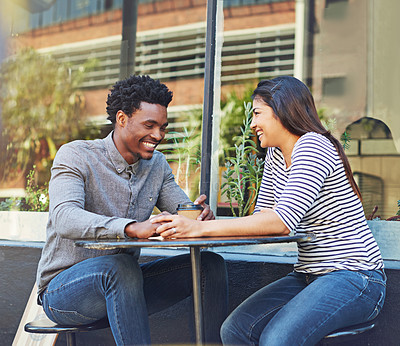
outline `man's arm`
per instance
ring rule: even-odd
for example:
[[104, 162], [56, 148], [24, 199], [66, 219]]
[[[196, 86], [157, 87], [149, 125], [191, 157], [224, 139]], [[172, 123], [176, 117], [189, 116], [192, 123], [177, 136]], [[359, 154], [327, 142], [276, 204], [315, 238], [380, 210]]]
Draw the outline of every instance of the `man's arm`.
[[62, 238], [74, 239], [95, 238], [107, 238], [124, 237], [124, 230], [125, 226], [134, 220], [116, 217], [110, 217], [91, 212], [85, 209], [85, 180], [87, 176], [84, 165], [77, 164], [81, 159], [78, 152], [72, 146], [65, 146], [59, 149], [53, 164], [51, 179], [49, 185], [50, 209], [49, 217], [51, 225]]
[[[151, 223], [151, 218], [143, 222], [133, 222], [126, 225], [125, 229], [125, 233], [128, 237], [133, 238], [147, 238], [156, 235], [156, 231], [157, 227], [161, 225], [161, 223]], [[162, 212], [162, 213], [158, 215], [166, 215], [170, 213], [166, 212]]]

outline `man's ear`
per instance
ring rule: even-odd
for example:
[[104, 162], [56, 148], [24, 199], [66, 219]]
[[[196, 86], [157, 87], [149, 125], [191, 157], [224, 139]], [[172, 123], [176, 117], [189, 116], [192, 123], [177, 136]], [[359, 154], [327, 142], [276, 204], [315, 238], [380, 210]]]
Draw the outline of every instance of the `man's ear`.
[[127, 122], [127, 115], [121, 110], [119, 110], [116, 114], [116, 124], [117, 124], [121, 127], [125, 127], [125, 126]]

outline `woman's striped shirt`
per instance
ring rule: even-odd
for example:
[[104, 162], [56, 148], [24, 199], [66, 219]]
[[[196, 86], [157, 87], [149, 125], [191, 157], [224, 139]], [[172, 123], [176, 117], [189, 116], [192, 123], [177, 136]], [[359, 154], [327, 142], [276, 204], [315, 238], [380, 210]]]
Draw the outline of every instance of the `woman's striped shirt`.
[[299, 272], [319, 274], [336, 270], [371, 270], [383, 268], [383, 263], [378, 246], [367, 224], [361, 203], [351, 186], [346, 176], [342, 162], [333, 144], [325, 136], [315, 133], [307, 133], [300, 137], [294, 147], [291, 158], [291, 166], [287, 168], [281, 151], [278, 147], [268, 149], [266, 156], [263, 177], [256, 205], [255, 212], [263, 208], [272, 208], [288, 228], [296, 233], [313, 233], [316, 238], [311, 241], [298, 243], [298, 260], [294, 268]]

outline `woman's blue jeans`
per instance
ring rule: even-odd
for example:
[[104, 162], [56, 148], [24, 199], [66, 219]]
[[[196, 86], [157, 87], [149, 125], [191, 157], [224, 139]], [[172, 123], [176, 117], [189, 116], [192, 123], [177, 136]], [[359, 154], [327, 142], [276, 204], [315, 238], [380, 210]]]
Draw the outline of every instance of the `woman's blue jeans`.
[[315, 345], [325, 336], [336, 329], [370, 320], [377, 316], [382, 308], [384, 302], [386, 290], [386, 277], [383, 270], [367, 271], [354, 271], [340, 270], [321, 275], [314, 275], [292, 272], [285, 277], [264, 287], [252, 295], [236, 308], [223, 324], [221, 330], [222, 344], [231, 345], [259, 345], [278, 346]]
[[[192, 277], [190, 255], [180, 255], [141, 264], [135, 258], [128, 254], [116, 254], [87, 259], [65, 270], [52, 279], [42, 296], [43, 307], [48, 317], [54, 322], [69, 325], [88, 324], [108, 316], [112, 333], [117, 345], [143, 345], [150, 344], [150, 335], [148, 315], [162, 310], [192, 295]], [[201, 285], [204, 320], [204, 338], [207, 343], [220, 343], [219, 331], [222, 323], [228, 314], [227, 279], [225, 262], [221, 256], [211, 252], [203, 251], [201, 255]], [[179, 326], [170, 326], [175, 329], [179, 334]]]

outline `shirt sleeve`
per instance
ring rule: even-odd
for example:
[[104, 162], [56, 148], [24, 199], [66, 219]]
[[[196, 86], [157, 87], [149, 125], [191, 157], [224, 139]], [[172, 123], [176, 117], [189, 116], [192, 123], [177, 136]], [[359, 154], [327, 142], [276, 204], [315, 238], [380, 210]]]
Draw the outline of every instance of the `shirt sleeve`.
[[275, 211], [290, 231], [294, 230], [318, 197], [326, 179], [334, 170], [336, 163], [336, 151], [332, 144], [322, 141], [318, 143], [313, 140], [299, 140], [300, 142], [293, 152], [290, 174], [283, 192], [278, 201]]
[[70, 239], [91, 239], [124, 237], [124, 229], [126, 225], [134, 220], [116, 217], [110, 217], [98, 214], [85, 210], [85, 179], [86, 175], [85, 168], [80, 158], [79, 152], [76, 148], [69, 145], [65, 145], [58, 150], [53, 164], [51, 179], [49, 185], [50, 206], [49, 211], [49, 222], [60, 237]]

